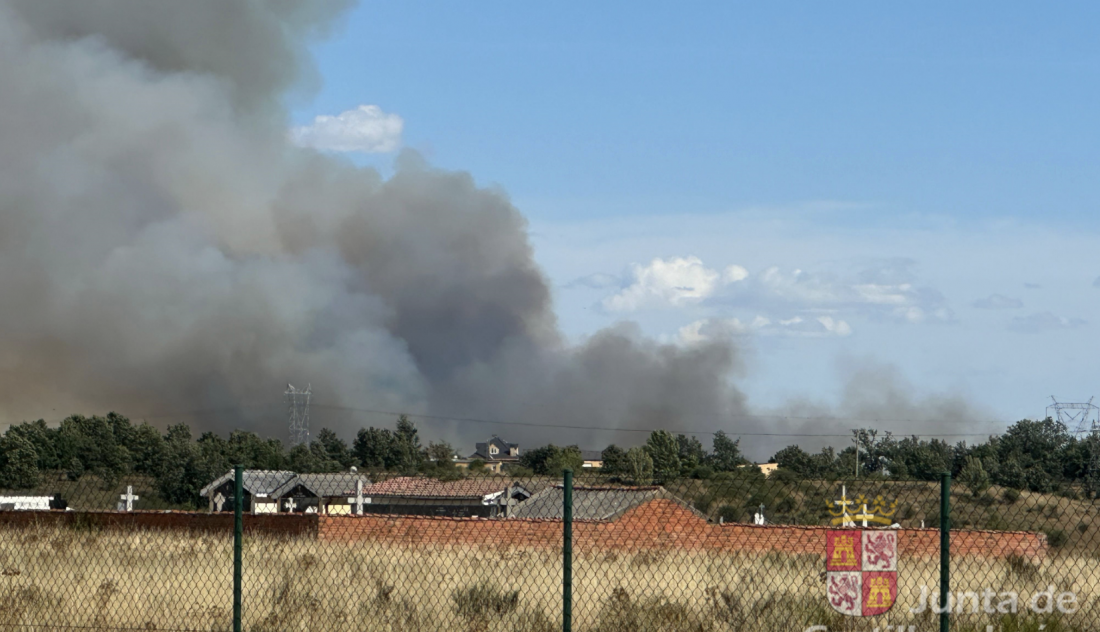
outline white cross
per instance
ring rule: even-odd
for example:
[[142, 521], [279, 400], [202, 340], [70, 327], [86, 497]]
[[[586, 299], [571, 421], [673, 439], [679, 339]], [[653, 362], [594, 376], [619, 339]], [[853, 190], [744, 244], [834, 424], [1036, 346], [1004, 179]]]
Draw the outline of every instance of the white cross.
[[355, 514], [362, 514], [364, 501], [363, 494], [363, 483], [361, 479], [356, 480], [356, 495], [352, 498], [348, 498], [349, 503], [354, 502], [355, 506]]
[[293, 498], [288, 498], [286, 503], [287, 511], [292, 512], [293, 512], [297, 505], [296, 504]]
[[217, 493], [213, 500], [215, 505], [216, 511], [221, 512], [226, 499], [224, 495], [220, 493]]
[[[843, 512], [842, 519], [843, 517], [842, 526], [848, 527], [855, 526], [855, 524], [852, 520], [848, 511], [848, 506], [853, 503], [846, 498], [846, 486], [842, 486], [842, 496], [840, 500], [834, 501], [841, 506]], [[864, 511], [865, 515], [866, 511]]]
[[139, 499], [140, 497], [133, 494], [133, 490], [132, 486], [127, 486], [126, 494], [120, 496], [121, 500], [125, 501], [125, 511], [129, 512], [133, 510], [133, 502]]

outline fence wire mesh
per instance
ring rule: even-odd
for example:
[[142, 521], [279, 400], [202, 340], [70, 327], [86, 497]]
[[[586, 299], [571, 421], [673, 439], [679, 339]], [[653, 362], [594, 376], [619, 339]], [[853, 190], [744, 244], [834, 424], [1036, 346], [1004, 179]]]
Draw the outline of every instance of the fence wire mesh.
[[[755, 466], [703, 477], [650, 481], [578, 471], [573, 485], [572, 629], [602, 632], [741, 630], [819, 630], [938, 629], [941, 483], [884, 479], [804, 480], [783, 469], [766, 476]], [[454, 471], [443, 477], [359, 473], [300, 474], [291, 471], [249, 470], [243, 474], [243, 629], [259, 631], [292, 630], [561, 630], [563, 622], [563, 524], [565, 493], [562, 477]], [[222, 630], [232, 629], [234, 475], [230, 469], [201, 488], [192, 504], [171, 503], [150, 478], [44, 475], [36, 489], [4, 492], [0, 505], [0, 628]], [[1091, 630], [1100, 618], [1100, 564], [1097, 559], [1097, 503], [1072, 485], [1055, 494], [959, 484], [951, 490], [951, 627], [956, 630]]]

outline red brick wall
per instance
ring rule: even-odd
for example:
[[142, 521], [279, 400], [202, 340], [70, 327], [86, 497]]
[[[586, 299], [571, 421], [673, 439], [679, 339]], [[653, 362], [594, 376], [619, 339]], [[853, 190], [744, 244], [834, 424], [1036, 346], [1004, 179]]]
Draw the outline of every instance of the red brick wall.
[[[825, 555], [825, 527], [812, 527], [732, 524], [720, 525], [710, 523], [673, 501], [659, 498], [631, 510], [615, 521], [579, 521], [574, 524], [574, 549], [579, 552], [604, 549], [628, 550], [675, 548], [679, 549], [764, 552], [773, 551], [795, 554]], [[562, 545], [561, 522], [554, 520], [459, 518], [367, 515], [363, 516], [319, 516], [318, 537], [325, 541], [367, 540], [406, 545], [454, 545], [556, 548]], [[1034, 532], [952, 531], [952, 555], [999, 557], [1017, 555], [1034, 559], [1046, 556], [1046, 536]], [[900, 554], [907, 557], [935, 557], [939, 555], [939, 531], [934, 529], [899, 529]]]
[[[659, 498], [631, 510], [615, 521], [579, 521], [574, 524], [574, 544], [577, 551], [613, 549], [617, 550], [670, 549], [766, 552], [824, 555], [826, 527], [812, 527], [733, 524], [719, 525], [710, 523], [674, 501]], [[244, 515], [245, 532], [284, 536], [303, 535], [331, 541], [367, 540], [406, 545], [449, 545], [556, 548], [562, 544], [561, 522], [556, 520], [465, 518], [371, 515], [357, 516], [279, 515]], [[105, 512], [15, 511], [0, 513], [0, 527], [60, 526], [127, 530], [134, 529], [178, 530], [232, 534], [233, 514], [165, 511]], [[1044, 557], [1048, 549], [1045, 535], [1027, 532], [960, 530], [951, 532], [952, 555], [992, 557], [1020, 556], [1034, 559]], [[934, 529], [899, 529], [899, 546], [902, 557], [935, 557], [939, 555], [939, 531]]]
[[[62, 526], [81, 528], [130, 530], [140, 529], [175, 530], [232, 534], [234, 518], [232, 513], [210, 513], [167, 511], [99, 512], [49, 511], [9, 511], [0, 513], [0, 527]], [[318, 530], [317, 516], [301, 514], [280, 514], [276, 515], [244, 515], [244, 532], [284, 536], [305, 535], [316, 537]]]

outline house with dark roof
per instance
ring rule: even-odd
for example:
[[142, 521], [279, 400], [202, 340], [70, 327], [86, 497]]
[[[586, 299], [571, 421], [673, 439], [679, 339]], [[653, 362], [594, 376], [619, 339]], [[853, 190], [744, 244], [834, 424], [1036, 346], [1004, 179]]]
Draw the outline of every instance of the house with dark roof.
[[[659, 486], [633, 487], [600, 487], [576, 486], [573, 490], [573, 519], [578, 520], [615, 520], [628, 511], [652, 501], [660, 499], [671, 500], [694, 513], [705, 520], [706, 516], [700, 513], [684, 501]], [[509, 513], [509, 518], [564, 519], [564, 490], [560, 484], [543, 490], [533, 495], [528, 499], [515, 505]]]
[[444, 516], [457, 517], [498, 517], [507, 515], [515, 505], [531, 497], [531, 493], [521, 485], [502, 479], [470, 479], [447, 481], [417, 477], [400, 477], [373, 484], [363, 490], [365, 500], [364, 513]]
[[520, 457], [520, 451], [519, 444], [515, 443], [509, 443], [494, 435], [490, 439], [485, 442], [479, 442], [475, 444], [475, 451], [468, 459], [480, 459], [487, 462], [498, 461], [518, 461]]
[[[242, 477], [243, 487], [243, 501], [242, 510], [252, 513], [276, 513], [278, 509], [277, 498], [273, 492], [298, 474], [290, 471], [262, 470], [245, 470]], [[200, 489], [200, 496], [207, 498], [210, 512], [234, 511], [235, 485], [235, 472], [231, 470]]]
[[361, 492], [370, 486], [371, 482], [366, 475], [352, 471], [350, 472], [307, 474], [298, 474], [288, 480], [272, 492], [272, 496], [277, 499], [279, 511], [298, 513], [316, 513], [334, 515], [357, 513], [356, 509], [361, 503], [357, 499]]

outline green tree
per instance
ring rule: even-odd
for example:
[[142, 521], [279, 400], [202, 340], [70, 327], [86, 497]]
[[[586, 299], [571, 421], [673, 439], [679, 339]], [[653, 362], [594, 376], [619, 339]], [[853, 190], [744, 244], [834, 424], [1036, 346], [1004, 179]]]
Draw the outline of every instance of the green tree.
[[387, 429], [378, 429], [371, 427], [359, 430], [353, 443], [352, 451], [354, 456], [363, 467], [375, 469], [386, 469], [393, 466], [393, 459], [395, 439], [392, 432]]
[[254, 433], [237, 430], [231, 433], [224, 445], [224, 450], [229, 462], [233, 464], [242, 464], [246, 469], [279, 470], [287, 467], [288, 458], [280, 441], [276, 439], [265, 439]]
[[0, 442], [0, 484], [7, 488], [22, 489], [33, 488], [39, 484], [38, 456], [31, 441], [18, 434], [5, 436]]
[[133, 471], [141, 474], [155, 476], [166, 456], [164, 439], [156, 428], [144, 421], [130, 433], [129, 451], [131, 455]]
[[636, 485], [648, 485], [652, 483], [654, 475], [654, 463], [648, 452], [644, 447], [640, 446], [628, 449], [625, 456], [627, 471], [624, 473], [628, 474]]
[[583, 458], [580, 449], [576, 446], [561, 447], [551, 444], [545, 446], [526, 451], [520, 458], [520, 464], [525, 467], [540, 475], [557, 476], [561, 475], [562, 471], [567, 468], [577, 470], [583, 465]]
[[422, 449], [416, 428], [406, 415], [400, 415], [396, 425], [393, 448], [394, 452], [392, 458], [394, 462], [392, 467], [399, 471], [410, 473], [415, 472], [421, 463], [422, 455]]
[[613, 444], [603, 450], [601, 454], [602, 464], [601, 472], [614, 475], [627, 474], [629, 469], [626, 460], [626, 451]]
[[[111, 412], [106, 417], [73, 415], [62, 421], [57, 433], [57, 455], [60, 463], [69, 464], [70, 471], [77, 470], [95, 475], [108, 487], [113, 486], [119, 478], [131, 471], [131, 455], [123, 443], [130, 438], [130, 428], [128, 419]], [[79, 467], [74, 466], [74, 461], [79, 461]]]
[[[821, 475], [815, 466], [814, 457], [797, 445], [790, 445], [773, 455], [770, 461], [778, 463], [779, 467], [793, 472], [803, 478], [815, 478]], [[717, 455], [718, 449], [716, 444], [715, 452]], [[733, 471], [733, 469], [727, 469], [726, 471]]]
[[715, 433], [713, 441], [713, 450], [707, 463], [717, 472], [732, 471], [749, 462], [741, 453], [739, 445], [739, 439], [733, 440], [728, 437], [725, 432], [720, 430]]
[[44, 420], [40, 420], [32, 422], [25, 422], [10, 427], [6, 434], [10, 436], [20, 436], [28, 440], [33, 446], [38, 457], [37, 468], [42, 471], [62, 469], [64, 465], [59, 459], [57, 452], [57, 430], [48, 428]]
[[990, 486], [990, 478], [988, 474], [985, 470], [980, 459], [972, 456], [967, 458], [966, 464], [960, 472], [957, 479], [970, 491], [973, 497], [977, 497], [986, 491]]
[[340, 469], [346, 469], [355, 464], [355, 458], [352, 454], [346, 442], [342, 439], [333, 431], [327, 428], [323, 428], [319, 432], [313, 442], [320, 445], [323, 449], [326, 460], [334, 462], [338, 464]]
[[441, 464], [449, 465], [453, 466], [454, 462], [453, 459], [456, 453], [455, 449], [448, 442], [430, 442], [428, 447], [425, 451], [425, 455], [428, 460]]
[[647, 441], [645, 448], [653, 463], [653, 476], [656, 481], [663, 484], [673, 480], [680, 475], [679, 445], [676, 439], [669, 431], [658, 430], [651, 433]]
[[185, 423], [170, 426], [164, 439], [165, 459], [158, 470], [156, 478], [157, 488], [162, 498], [173, 504], [197, 507], [202, 506], [203, 500], [199, 495], [200, 489], [229, 470], [229, 460], [225, 455], [225, 442], [212, 433], [207, 433], [197, 442], [193, 442], [190, 429]]
[[578, 446], [574, 445], [561, 448], [546, 461], [546, 474], [553, 476], [559, 476], [563, 475], [564, 470], [569, 469], [578, 472], [582, 468], [584, 461], [582, 453]]
[[707, 460], [708, 456], [702, 444], [696, 437], [679, 434], [676, 438], [678, 449], [678, 457], [680, 464], [680, 470], [679, 474], [682, 476], [688, 476], [697, 468], [703, 465]]

